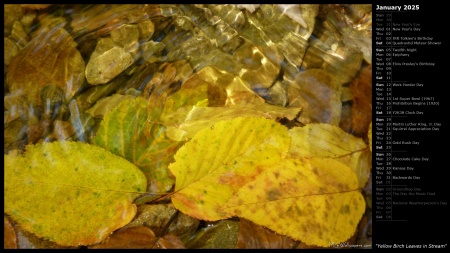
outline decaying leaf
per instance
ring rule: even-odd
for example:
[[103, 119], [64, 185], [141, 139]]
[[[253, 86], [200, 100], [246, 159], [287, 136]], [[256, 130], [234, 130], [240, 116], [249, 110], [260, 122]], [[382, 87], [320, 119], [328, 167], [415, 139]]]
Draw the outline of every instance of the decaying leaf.
[[155, 235], [152, 230], [146, 227], [142, 226], [137, 226], [135, 227], [125, 228], [118, 231], [114, 233], [110, 236], [102, 243], [89, 246], [89, 248], [94, 249], [151, 249], [156, 244]]
[[[235, 119], [221, 121], [200, 131], [175, 154], [175, 162], [168, 166], [176, 178], [175, 193], [172, 197], [172, 202], [177, 209], [191, 216], [206, 220], [217, 220], [235, 216], [242, 217], [269, 228], [276, 232], [311, 245], [329, 246], [330, 242], [343, 242], [352, 236], [365, 209], [365, 203], [358, 186], [359, 182], [353, 170], [343, 162], [331, 158], [303, 156], [298, 152], [287, 154], [286, 147], [290, 145], [290, 136], [286, 128], [272, 120], [254, 117], [240, 117]], [[329, 136], [324, 136], [325, 142]]]
[[149, 119], [148, 105], [148, 101], [138, 96], [136, 99], [127, 99], [122, 102], [105, 116], [93, 140], [94, 144], [104, 148], [113, 153], [121, 156], [132, 162], [144, 172], [148, 180], [148, 191], [156, 193], [164, 193], [171, 189], [175, 179], [170, 174], [167, 168], [168, 164], [173, 161], [173, 155], [177, 149], [182, 143], [176, 142], [167, 138], [165, 134], [165, 126], [155, 123], [151, 123]]
[[368, 126], [372, 120], [372, 65], [368, 65], [361, 69], [359, 74], [349, 86], [353, 94], [352, 115], [352, 132], [357, 136], [362, 136], [366, 134], [368, 129]]
[[17, 239], [16, 234], [13, 227], [10, 222], [6, 216], [4, 216], [4, 249], [16, 249], [17, 247]]
[[295, 241], [290, 238], [286, 236], [280, 235], [262, 226], [257, 225], [250, 221], [245, 219], [240, 219], [239, 230], [239, 234], [238, 239], [236, 244], [236, 248], [243, 249], [292, 249], [295, 245]]
[[181, 249], [185, 248], [183, 244], [178, 237], [171, 235], [167, 235], [161, 238], [156, 238], [154, 232], [147, 227], [143, 226], [136, 226], [122, 229], [114, 233], [108, 238], [103, 243], [90, 246], [89, 248], [94, 249], [152, 249], [156, 248], [165, 249]]
[[27, 146], [25, 155], [18, 155], [16, 151], [4, 156], [5, 164], [5, 204], [4, 211], [24, 229], [61, 245], [72, 246], [87, 245], [100, 242], [112, 232], [130, 222], [136, 213], [136, 207], [132, 202], [134, 198], [146, 190], [146, 179], [142, 172], [131, 163], [99, 147], [84, 143], [60, 141]]
[[[124, 228], [128, 227], [137, 226], [143, 225], [148, 227], [154, 231], [156, 235], [161, 235], [164, 231], [163, 230], [165, 225], [169, 223], [169, 222], [172, 217], [177, 211], [172, 204], [144, 204], [142, 205], [138, 205], [137, 213], [134, 219], [128, 224]], [[171, 221], [169, 226], [166, 232], [180, 237], [187, 236], [194, 233], [197, 229], [199, 225], [200, 221], [182, 213], [178, 213], [175, 219]]]
[[289, 130], [292, 139], [290, 153], [295, 156], [302, 157], [316, 157], [333, 158], [345, 164], [353, 169], [358, 178], [360, 187], [363, 188], [367, 182], [371, 168], [371, 159], [363, 154], [363, 152], [367, 147], [363, 140], [345, 132], [339, 127], [327, 124], [309, 124], [303, 127], [295, 127]]
[[341, 99], [341, 88], [335, 77], [321, 69], [309, 69], [299, 73], [296, 76], [295, 83], [287, 87], [289, 99], [289, 103], [291, 107], [302, 107], [302, 112], [298, 120], [304, 124], [313, 123], [326, 123], [334, 125], [338, 125], [341, 117], [342, 104]]
[[64, 95], [64, 99], [67, 101], [77, 92], [85, 80], [84, 75], [84, 61], [80, 53], [76, 48], [77, 44], [66, 30], [62, 28], [56, 28], [52, 29], [44, 27], [38, 35], [27, 44], [12, 61], [8, 68], [7, 79], [12, 94], [24, 95], [33, 105], [39, 105], [43, 103], [41, 99], [41, 92], [46, 86], [51, 85], [61, 90]]

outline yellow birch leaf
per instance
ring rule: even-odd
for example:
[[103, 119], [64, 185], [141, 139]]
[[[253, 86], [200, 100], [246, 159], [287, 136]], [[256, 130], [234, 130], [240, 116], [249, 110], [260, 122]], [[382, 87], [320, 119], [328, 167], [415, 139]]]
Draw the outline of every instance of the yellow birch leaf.
[[277, 164], [288, 151], [289, 139], [287, 128], [272, 120], [256, 117], [240, 117], [235, 119], [219, 121], [215, 124], [201, 130], [188, 142], [178, 150], [175, 156], [175, 162], [169, 165], [169, 168], [176, 178], [175, 193], [172, 197], [172, 202], [177, 209], [195, 218], [206, 220], [217, 220], [226, 218], [231, 215], [220, 210], [236, 190], [252, 178], [263, 172], [261, 169], [255, 168], [244, 171], [237, 175], [233, 172], [244, 162], [250, 164], [254, 163]]
[[[333, 159], [325, 158], [285, 158], [281, 163], [264, 166], [261, 162], [258, 166], [264, 172], [251, 179], [231, 197], [222, 210], [227, 213], [248, 219], [259, 225], [264, 226], [282, 235], [286, 235], [309, 245], [328, 247], [333, 243], [344, 242], [352, 236], [365, 210], [365, 201], [358, 188], [358, 180], [352, 170], [347, 166]], [[242, 166], [236, 173], [242, 170], [252, 170], [250, 166]]]
[[367, 148], [367, 146], [362, 139], [347, 133], [337, 126], [326, 124], [309, 124], [303, 127], [295, 127], [289, 130], [290, 135], [292, 139], [291, 143], [290, 154], [297, 157], [312, 157], [333, 158], [345, 164], [351, 168], [357, 176], [359, 181], [359, 185], [362, 189], [368, 181], [371, 167], [371, 158], [364, 152]]
[[27, 146], [24, 156], [13, 152], [4, 156], [5, 162], [4, 211], [24, 229], [33, 233], [40, 237], [50, 240], [64, 246], [74, 246], [94, 244], [103, 240], [113, 231], [129, 223], [136, 213], [136, 207], [131, 201], [145, 191], [147, 182], [144, 174], [134, 165], [126, 160], [98, 147], [84, 143], [62, 141]]

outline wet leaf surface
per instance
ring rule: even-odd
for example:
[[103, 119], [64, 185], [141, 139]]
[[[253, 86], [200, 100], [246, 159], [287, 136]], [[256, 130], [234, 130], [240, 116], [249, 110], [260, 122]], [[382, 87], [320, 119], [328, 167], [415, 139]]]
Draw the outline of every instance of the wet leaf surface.
[[77, 45], [68, 32], [61, 28], [56, 28], [50, 29], [45, 27], [36, 37], [31, 40], [29, 44], [16, 55], [9, 66], [7, 74], [7, 79], [11, 94], [27, 96], [26, 97], [32, 105], [40, 105], [45, 102], [41, 100], [41, 90], [50, 85], [57, 87], [62, 90], [65, 100], [70, 99], [78, 90], [84, 82], [84, 62], [76, 47]]
[[113, 95], [100, 99], [96, 102], [96, 104], [87, 110], [85, 111], [88, 113], [93, 117], [98, 118], [102, 118], [124, 100], [131, 99], [135, 98], [135, 96], [129, 95], [113, 94]]
[[295, 241], [290, 238], [286, 236], [280, 235], [262, 226], [257, 225], [250, 221], [245, 219], [240, 219], [238, 240], [236, 244], [236, 248], [243, 249], [292, 249], [295, 245]]
[[153, 115], [149, 115], [148, 110], [148, 101], [139, 97], [138, 98], [125, 100], [117, 106], [105, 116], [93, 140], [94, 144], [123, 157], [132, 162], [144, 172], [148, 180], [148, 191], [154, 193], [163, 193], [169, 191], [174, 183], [174, 179], [169, 172], [167, 167], [169, 163], [173, 161], [173, 155], [177, 149], [182, 143], [173, 141], [167, 138], [165, 134], [165, 126], [151, 122]]
[[288, 93], [291, 107], [302, 107], [302, 112], [298, 120], [304, 124], [311, 123], [326, 123], [336, 125], [339, 123], [341, 116], [342, 103], [341, 102], [341, 88], [335, 78], [323, 70], [317, 69], [312, 69], [299, 73], [296, 77], [296, 82], [288, 87]]
[[353, 134], [360, 137], [366, 135], [368, 127], [372, 120], [372, 65], [367, 65], [362, 69], [357, 78], [356, 77], [350, 85], [350, 88], [354, 97], [352, 107], [352, 130]]
[[[110, 153], [98, 147], [83, 143], [69, 142], [54, 142], [28, 146], [24, 156], [13, 153], [5, 155], [5, 212], [11, 216], [24, 229], [61, 245], [74, 246], [93, 244], [102, 240], [111, 232], [129, 223], [136, 213], [136, 206], [130, 202], [145, 190], [146, 180], [141, 171], [129, 162]], [[111, 176], [105, 177], [105, 172]]]

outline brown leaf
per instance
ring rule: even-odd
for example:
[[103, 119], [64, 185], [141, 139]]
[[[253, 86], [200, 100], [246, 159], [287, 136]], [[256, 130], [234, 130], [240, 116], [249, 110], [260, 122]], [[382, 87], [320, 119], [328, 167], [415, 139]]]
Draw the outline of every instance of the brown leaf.
[[352, 131], [354, 135], [359, 137], [364, 136], [367, 134], [369, 124], [372, 120], [372, 65], [368, 65], [362, 69], [360, 73], [349, 86], [353, 94], [352, 117]]
[[[140, 226], [144, 225], [150, 228], [158, 235], [164, 232], [163, 229], [164, 227], [169, 221], [176, 211], [172, 204], [144, 204], [138, 206], [137, 213], [134, 219], [128, 224], [124, 228], [136, 226]], [[195, 232], [199, 225], [200, 221], [180, 212], [177, 217], [171, 223], [167, 231], [172, 234], [181, 237], [189, 235]]]
[[310, 69], [296, 74], [295, 81], [287, 89], [290, 103], [289, 104], [290, 107], [302, 107], [302, 112], [298, 120], [303, 124], [314, 123], [319, 123], [338, 124], [341, 116], [342, 103], [341, 102], [341, 88], [333, 76], [321, 69]]
[[247, 249], [289, 249], [295, 247], [295, 241], [290, 238], [286, 236], [280, 235], [262, 226], [256, 224], [250, 221], [245, 219], [241, 219], [240, 221], [238, 239], [236, 246], [236, 248]]
[[138, 226], [136, 227], [132, 227], [120, 230], [114, 233], [102, 243], [91, 246], [88, 248], [101, 249], [111, 249], [115, 248], [130, 249], [150, 249], [154, 246], [155, 242], [155, 235], [152, 230], [146, 227], [142, 226]]
[[158, 248], [162, 249], [179, 248], [185, 248], [183, 244], [177, 236], [171, 235], [167, 235], [162, 238], [156, 239], [153, 231], [147, 227], [141, 226], [136, 226], [119, 230], [111, 235], [106, 241], [100, 244], [89, 246], [90, 249], [147, 249]]
[[17, 239], [16, 234], [13, 227], [6, 216], [4, 216], [4, 249], [17, 249]]
[[32, 39], [26, 47], [20, 51], [18, 55], [14, 58], [9, 66], [7, 74], [7, 80], [11, 93], [25, 96], [33, 105], [42, 105], [41, 92], [46, 86], [51, 85], [63, 92], [64, 99], [69, 100], [78, 90], [84, 82], [84, 61], [77, 49], [77, 44], [69, 33], [64, 28], [58, 28], [42, 27], [39, 31], [38, 35]]
[[159, 239], [155, 247], [155, 248], [164, 249], [185, 249], [185, 247], [182, 241], [176, 236], [172, 234], [166, 234], [166, 235]]

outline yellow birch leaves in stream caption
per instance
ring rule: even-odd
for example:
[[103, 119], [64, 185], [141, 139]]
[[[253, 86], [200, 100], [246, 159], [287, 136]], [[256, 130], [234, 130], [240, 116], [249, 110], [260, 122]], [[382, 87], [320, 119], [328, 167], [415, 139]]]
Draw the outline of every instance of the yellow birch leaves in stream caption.
[[[359, 188], [367, 180], [370, 167], [359, 166], [359, 170], [348, 166], [357, 164], [360, 157], [356, 155], [367, 149], [363, 141], [348, 134], [336, 127], [322, 124], [313, 124], [300, 128], [294, 128], [290, 130], [274, 121], [263, 118], [249, 117], [241, 117], [233, 119], [221, 121], [200, 131], [175, 154], [175, 162], [168, 166], [176, 178], [175, 193], [172, 197], [172, 202], [177, 209], [191, 216], [205, 220], [219, 220], [234, 216], [242, 217], [269, 228], [280, 234], [286, 235], [307, 244], [327, 247], [332, 243], [344, 242], [353, 235], [365, 209], [365, 202]], [[321, 133], [325, 139], [317, 138]], [[331, 133], [334, 138], [326, 139]]]

